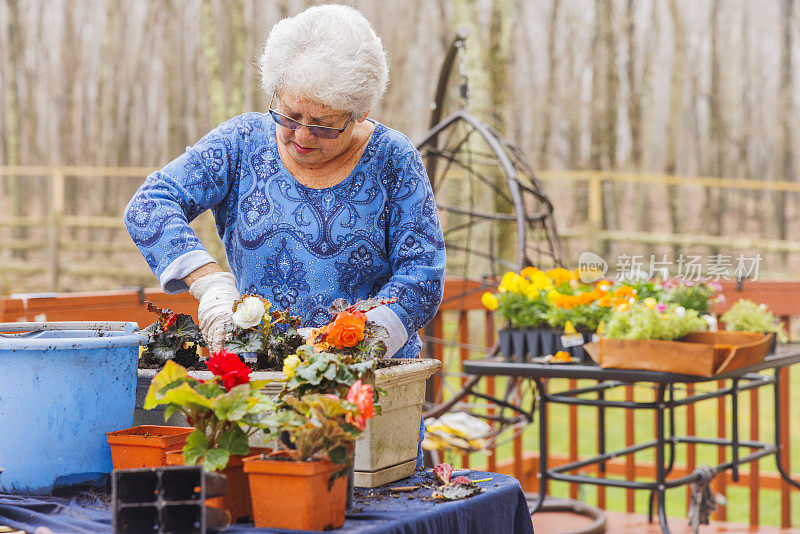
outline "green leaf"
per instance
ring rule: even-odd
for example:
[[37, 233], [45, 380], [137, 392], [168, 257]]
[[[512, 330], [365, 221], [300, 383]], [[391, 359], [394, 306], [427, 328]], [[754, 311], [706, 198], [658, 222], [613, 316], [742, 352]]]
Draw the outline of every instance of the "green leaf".
[[199, 394], [209, 399], [213, 399], [218, 396], [224, 393], [226, 389], [216, 382], [206, 382], [197, 385], [195, 389]]
[[226, 467], [230, 457], [230, 453], [226, 450], [218, 448], [214, 448], [207, 451], [203, 457], [202, 466], [208, 472], [220, 471]]
[[233, 388], [228, 392], [213, 399], [213, 404], [209, 406], [214, 410], [215, 415], [221, 420], [238, 421], [247, 413], [249, 406], [250, 388], [249, 384], [242, 384]]
[[176, 405], [172, 404], [168, 406], [167, 406], [164, 411], [164, 420], [167, 421], [174, 413], [179, 412], [181, 408]]
[[238, 354], [246, 352], [257, 352], [263, 350], [263, 338], [259, 332], [249, 329], [240, 329], [237, 327], [230, 340], [225, 343], [225, 349]]
[[181, 347], [186, 342], [190, 342], [205, 346], [205, 342], [198, 325], [193, 320], [189, 314], [178, 313], [174, 323], [166, 333], [169, 337], [174, 339], [179, 342]]
[[232, 430], [227, 432], [221, 436], [218, 442], [218, 447], [226, 450], [232, 455], [247, 455], [250, 451], [248, 443], [248, 438], [244, 431], [240, 427], [236, 427]]
[[204, 455], [208, 449], [207, 439], [204, 433], [198, 430], [194, 430], [187, 438], [186, 444], [183, 449], [184, 461], [186, 465], [196, 465], [198, 462]]
[[208, 399], [197, 392], [187, 383], [183, 383], [178, 387], [170, 390], [165, 393], [162, 399], [164, 403], [176, 404], [183, 407], [186, 407], [193, 404], [200, 407], [209, 409], [213, 408], [212, 402]]
[[159, 398], [162, 390], [169, 384], [179, 379], [187, 376], [187, 370], [169, 359], [162, 370], [152, 379], [151, 384], [145, 399], [144, 408], [151, 409], [160, 404], [163, 404], [167, 401], [163, 401]]

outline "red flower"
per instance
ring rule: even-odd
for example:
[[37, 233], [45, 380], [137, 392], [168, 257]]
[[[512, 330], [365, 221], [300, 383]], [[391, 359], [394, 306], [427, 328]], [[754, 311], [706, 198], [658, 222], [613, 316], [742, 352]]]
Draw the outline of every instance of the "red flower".
[[177, 314], [171, 314], [167, 320], [164, 325], [164, 331], [167, 331], [175, 322], [177, 318]]
[[244, 384], [249, 382], [251, 370], [242, 361], [237, 355], [226, 350], [222, 349], [210, 357], [206, 363], [208, 368], [213, 374], [219, 378], [226, 390], [229, 390], [238, 385]]

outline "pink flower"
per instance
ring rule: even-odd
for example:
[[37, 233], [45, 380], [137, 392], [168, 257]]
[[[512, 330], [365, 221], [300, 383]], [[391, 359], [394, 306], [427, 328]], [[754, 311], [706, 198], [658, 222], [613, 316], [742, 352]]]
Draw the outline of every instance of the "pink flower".
[[662, 314], [666, 312], [667, 308], [667, 305], [663, 303], [658, 303], [655, 308], [657, 312]]
[[366, 427], [366, 421], [375, 415], [373, 400], [373, 389], [372, 385], [362, 384], [361, 380], [357, 380], [353, 384], [347, 394], [346, 399], [350, 404], [355, 404], [360, 414], [354, 418], [349, 413], [346, 418], [348, 421], [357, 426], [362, 430]]

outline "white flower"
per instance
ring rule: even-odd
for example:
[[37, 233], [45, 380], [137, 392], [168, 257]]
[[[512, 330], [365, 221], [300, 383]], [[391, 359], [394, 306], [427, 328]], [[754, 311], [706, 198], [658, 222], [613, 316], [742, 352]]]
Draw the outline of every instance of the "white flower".
[[255, 326], [261, 323], [266, 311], [264, 303], [258, 297], [248, 296], [243, 299], [238, 305], [232, 317], [232, 321], [237, 327], [245, 329]]
[[681, 306], [677, 306], [674, 310], [675, 315], [680, 318], [681, 318], [685, 317], [686, 313], [685, 307]]
[[718, 331], [718, 323], [716, 317], [711, 315], [703, 315], [702, 317], [706, 322], [708, 326], [708, 330], [714, 332]]

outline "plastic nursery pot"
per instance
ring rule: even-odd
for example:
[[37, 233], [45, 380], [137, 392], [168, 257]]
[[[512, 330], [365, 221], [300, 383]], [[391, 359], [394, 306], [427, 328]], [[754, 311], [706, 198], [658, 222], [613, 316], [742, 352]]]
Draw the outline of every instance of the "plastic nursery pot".
[[[227, 510], [230, 514], [232, 523], [250, 521], [252, 514], [250, 490], [246, 474], [244, 473], [242, 461], [245, 456], [232, 455], [227, 466], [221, 473], [227, 477], [227, 491], [224, 496], [207, 499], [206, 503], [208, 507]], [[167, 453], [166, 465], [185, 465], [182, 451], [173, 451]], [[251, 454], [261, 454], [268, 453], [273, 450], [268, 448], [250, 447]]]
[[526, 361], [526, 336], [525, 331], [517, 330], [512, 331], [512, 341], [514, 356], [513, 360], [516, 362], [522, 362]]
[[337, 528], [344, 524], [347, 492], [347, 477], [338, 477], [329, 491], [329, 477], [341, 467], [326, 460], [302, 461], [270, 459], [263, 459], [260, 455], [244, 458], [244, 469], [248, 476], [253, 503], [253, 513], [255, 526], [261, 528], [276, 528], [306, 530], [325, 530]]
[[542, 330], [539, 336], [540, 346], [540, 356], [551, 355], [555, 353], [554, 349], [555, 345], [555, 331], [551, 329], [547, 330]]
[[180, 450], [185, 444], [188, 436], [194, 428], [150, 425], [142, 425], [126, 429], [107, 433], [107, 441], [111, 447], [112, 465], [115, 470], [166, 466], [166, 452]]
[[526, 348], [529, 358], [535, 358], [540, 356], [541, 340], [541, 335], [542, 331], [538, 329], [525, 330]]
[[512, 339], [511, 335], [512, 331], [508, 329], [503, 329], [498, 332], [498, 336], [500, 348], [501, 353], [506, 361], [513, 361], [513, 354]]

